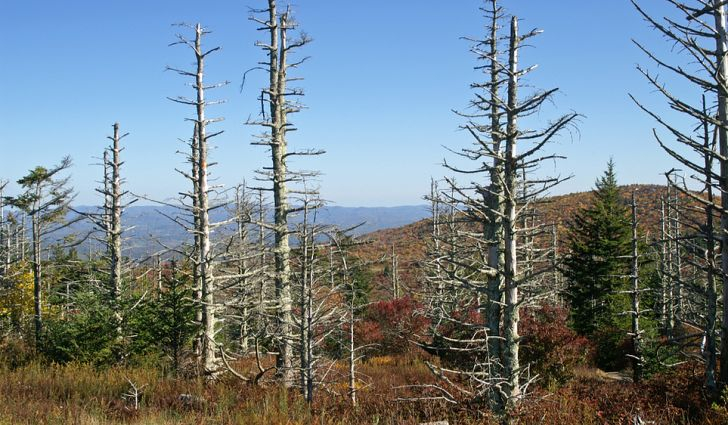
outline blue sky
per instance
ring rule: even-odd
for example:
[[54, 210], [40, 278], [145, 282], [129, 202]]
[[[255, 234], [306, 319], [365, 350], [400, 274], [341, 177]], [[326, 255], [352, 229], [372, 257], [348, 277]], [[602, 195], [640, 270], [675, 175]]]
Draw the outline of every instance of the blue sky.
[[[270, 163], [264, 148], [249, 145], [257, 129], [243, 123], [257, 112], [256, 92], [264, 83], [262, 73], [254, 73], [240, 92], [242, 73], [265, 57], [253, 44], [261, 35], [248, 19], [248, 6], [261, 7], [264, 1], [116, 0], [103, 1], [1, 0], [0, 11], [4, 36], [0, 94], [0, 178], [16, 180], [36, 165], [51, 165], [67, 154], [74, 158], [73, 183], [78, 191], [77, 204], [95, 204], [101, 200], [93, 191], [101, 169], [94, 165], [116, 120], [130, 134], [125, 140], [125, 173], [129, 190], [166, 200], [185, 188], [186, 181], [173, 170], [185, 166], [177, 151], [184, 148], [178, 139], [190, 136], [189, 108], [169, 102], [165, 97], [192, 94], [183, 77], [164, 71], [166, 65], [185, 67], [193, 60], [184, 47], [167, 47], [179, 30], [170, 24], [201, 22], [213, 31], [206, 44], [224, 47], [207, 61], [208, 82], [228, 80], [232, 83], [210, 95], [228, 103], [210, 109], [208, 114], [226, 119], [215, 127], [226, 131], [215, 142], [213, 174], [219, 184], [230, 186], [253, 176], [253, 170]], [[471, 96], [468, 85], [481, 77], [472, 68], [477, 64], [462, 36], [479, 36], [484, 22], [478, 10], [481, 1], [387, 0], [352, 1], [300, 0], [292, 4], [302, 28], [315, 40], [304, 52], [313, 58], [301, 68], [308, 109], [294, 119], [299, 129], [289, 140], [294, 147], [318, 147], [329, 152], [322, 157], [294, 163], [293, 167], [320, 170], [323, 197], [343, 206], [370, 206], [417, 204], [428, 190], [430, 176], [443, 176], [442, 158], [449, 155], [442, 146], [456, 148], [468, 145], [468, 136], [457, 129], [461, 121], [450, 110], [464, 108]], [[572, 110], [584, 115], [574, 138], [565, 137], [555, 149], [569, 158], [559, 163], [557, 172], [576, 175], [556, 192], [588, 190], [613, 155], [621, 183], [663, 183], [662, 173], [674, 165], [651, 138], [652, 121], [631, 104], [629, 92], [653, 106], [661, 103], [634, 68], [649, 61], [629, 41], [635, 37], [663, 54], [670, 47], [642, 21], [627, 0], [588, 2], [581, 0], [503, 0], [502, 5], [522, 19], [521, 28], [539, 27], [545, 31], [522, 54], [523, 62], [540, 65], [528, 82], [539, 88], [559, 87], [562, 91], [555, 99], [556, 107], [538, 115], [545, 120]]]

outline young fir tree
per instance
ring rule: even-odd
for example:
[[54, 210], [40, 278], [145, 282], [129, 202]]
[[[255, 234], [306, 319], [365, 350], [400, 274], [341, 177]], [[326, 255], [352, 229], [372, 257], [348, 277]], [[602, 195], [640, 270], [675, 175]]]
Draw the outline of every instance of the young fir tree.
[[169, 268], [164, 271], [162, 280], [163, 288], [158, 300], [151, 305], [155, 308], [155, 323], [152, 327], [152, 336], [160, 348], [170, 359], [173, 373], [177, 375], [185, 352], [198, 332], [199, 324], [194, 321], [197, 308], [194, 298], [194, 293], [189, 276], [179, 269], [175, 261], [171, 261]]
[[614, 169], [614, 162], [610, 160], [604, 175], [597, 180], [593, 195], [592, 204], [579, 211], [569, 227], [567, 237], [570, 254], [564, 259], [563, 272], [567, 280], [567, 297], [571, 306], [571, 319], [574, 329], [581, 334], [590, 335], [617, 327], [620, 313], [625, 310], [626, 297], [621, 291], [626, 284], [623, 276], [628, 274], [631, 239], [630, 213], [626, 203], [620, 196]]

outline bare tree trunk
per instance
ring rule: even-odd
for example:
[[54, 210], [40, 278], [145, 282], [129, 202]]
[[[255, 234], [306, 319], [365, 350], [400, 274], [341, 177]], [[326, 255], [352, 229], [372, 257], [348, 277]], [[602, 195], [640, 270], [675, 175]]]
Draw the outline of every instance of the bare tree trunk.
[[265, 241], [265, 212], [263, 191], [258, 189], [258, 247], [260, 258], [260, 266], [263, 270], [258, 289], [258, 314], [262, 322], [260, 327], [264, 332], [268, 321], [266, 315], [267, 287], [266, 283], [267, 279], [266, 269], [267, 259]]
[[507, 385], [506, 394], [509, 407], [516, 404], [521, 394], [519, 377], [520, 373], [518, 324], [520, 319], [518, 285], [516, 278], [518, 270], [517, 257], [517, 207], [516, 203], [517, 189], [517, 163], [516, 150], [519, 133], [517, 122], [518, 60], [519, 40], [517, 19], [514, 15], [511, 20], [509, 60], [508, 105], [509, 109], [508, 116], [505, 159], [504, 170], [505, 188], [504, 231], [505, 264], [504, 273], [505, 299], [505, 309], [503, 318], [504, 330], [504, 352], [503, 358], [505, 377]]
[[[434, 267], [433, 273], [436, 286], [435, 287], [434, 302], [432, 307], [435, 312], [433, 324], [437, 325], [444, 314], [444, 284], [441, 263], [437, 257], [441, 254], [440, 207], [440, 198], [438, 184], [435, 179], [431, 179], [430, 202], [431, 200], [431, 217], [432, 225], [431, 230], [432, 250], [430, 255], [436, 257], [433, 265]], [[434, 336], [437, 330], [436, 326], [431, 327]]]
[[237, 237], [239, 246], [237, 265], [237, 271], [239, 278], [239, 286], [241, 315], [240, 332], [239, 337], [240, 349], [242, 353], [247, 354], [250, 347], [249, 338], [250, 334], [249, 329], [249, 306], [250, 284], [248, 275], [249, 269], [246, 249], [248, 245], [248, 230], [247, 225], [249, 221], [249, 211], [245, 189], [245, 183], [237, 187], [235, 192]]
[[303, 221], [299, 238], [302, 244], [301, 262], [300, 267], [301, 281], [300, 288], [300, 302], [299, 306], [300, 314], [299, 336], [301, 347], [299, 351], [301, 391], [304, 398], [310, 404], [312, 400], [311, 369], [312, 367], [310, 353], [311, 336], [310, 321], [310, 299], [311, 295], [309, 285], [313, 284], [309, 279], [309, 268], [314, 266], [309, 261], [309, 254], [313, 255], [309, 234], [308, 202], [304, 199], [303, 214]]
[[[490, 172], [490, 183], [489, 192], [486, 197], [488, 216], [484, 237], [488, 243], [488, 258], [487, 263], [490, 268], [499, 272], [488, 278], [487, 292], [488, 298], [487, 318], [486, 324], [490, 338], [488, 342], [489, 356], [495, 359], [500, 359], [502, 342], [500, 338], [501, 308], [503, 300], [503, 275], [500, 271], [504, 270], [505, 259], [503, 242], [504, 238], [503, 220], [504, 208], [502, 184], [504, 180], [502, 158], [498, 155], [493, 155], [493, 163]], [[502, 141], [502, 127], [500, 122], [501, 110], [499, 104], [501, 71], [498, 57], [499, 53], [498, 45], [499, 35], [499, 10], [496, 0], [491, 0], [492, 12], [490, 28], [491, 32], [490, 37], [490, 92], [491, 102], [490, 107], [491, 121], [490, 136], [493, 144], [492, 151], [500, 154]], [[494, 367], [500, 367], [497, 361]], [[497, 400], [493, 400], [497, 404], [501, 403]], [[500, 395], [493, 393], [496, 398]]]
[[205, 374], [214, 375], [218, 368], [216, 356], [216, 344], [215, 339], [216, 329], [216, 323], [214, 297], [214, 283], [212, 271], [212, 257], [210, 235], [208, 185], [207, 142], [205, 108], [204, 55], [201, 44], [203, 32], [202, 26], [198, 23], [195, 27], [195, 49], [197, 56], [196, 89], [197, 95], [196, 105], [197, 113], [198, 165], [198, 190], [197, 194], [199, 217], [199, 227], [197, 231], [199, 238], [200, 278], [201, 282], [203, 323], [202, 358]]
[[[706, 270], [706, 292], [705, 347], [703, 355], [705, 359], [705, 381], [708, 392], [713, 397], [717, 391], [717, 380], [716, 376], [717, 362], [717, 341], [716, 323], [718, 304], [718, 297], [716, 289], [715, 275], [717, 267], [715, 252], [716, 243], [714, 217], [715, 209], [713, 174], [714, 147], [711, 143], [710, 127], [708, 121], [703, 121], [704, 157], [705, 194], [708, 202], [705, 206], [705, 227], [704, 234], [706, 246], [704, 251]], [[707, 112], [705, 97], [703, 97], [703, 110]]]
[[0, 252], [2, 255], [2, 268], [0, 268], [0, 276], [5, 277], [8, 272], [10, 264], [9, 257], [9, 246], [7, 243], [9, 240], [9, 235], [6, 230], [5, 209], [5, 203], [3, 195], [3, 192], [7, 182], [0, 181]]
[[286, 98], [286, 57], [287, 53], [286, 38], [286, 16], [277, 16], [276, 0], [268, 0], [268, 27], [270, 35], [269, 54], [269, 86], [268, 90], [271, 121], [271, 148], [273, 168], [274, 233], [275, 243], [274, 250], [275, 272], [274, 280], [277, 305], [278, 351], [276, 359], [277, 375], [287, 387], [293, 383], [291, 335], [291, 292], [290, 283], [291, 275], [288, 219], [289, 213], [287, 181], [288, 177], [287, 162], [287, 146], [286, 135], [287, 125]]
[[634, 354], [632, 359], [633, 371], [633, 382], [638, 383], [641, 381], [644, 361], [640, 324], [640, 299], [639, 276], [639, 262], [637, 224], [637, 207], [634, 193], [632, 193], [631, 205], [632, 213], [632, 249], [630, 278], [631, 284], [631, 290], [630, 292], [632, 305], [631, 318], [631, 335]]
[[195, 321], [199, 326], [199, 330], [193, 342], [193, 350], [200, 360], [202, 357], [202, 350], [204, 335], [203, 325], [204, 319], [204, 310], [202, 307], [202, 284], [200, 276], [200, 266], [202, 262], [200, 248], [200, 235], [198, 229], [200, 229], [200, 221], [199, 192], [199, 141], [198, 128], [199, 124], [195, 121], [193, 136], [191, 142], [191, 154], [190, 158], [191, 166], [191, 176], [193, 185], [192, 208], [194, 236], [194, 245], [192, 255], [192, 279], [195, 292], [195, 298], [198, 304], [195, 314]]
[[672, 187], [669, 183], [668, 177], [668, 188], [666, 198], [666, 248], [667, 252], [665, 269], [667, 272], [666, 291], [667, 299], [666, 311], [667, 317], [667, 328], [666, 326], [667, 335], [671, 337], [675, 330], [675, 314], [676, 310], [675, 303], [675, 288], [676, 276], [675, 272], [676, 254], [680, 249], [675, 247], [677, 244], [677, 237], [674, 233], [673, 216], [676, 206], [671, 204], [674, 202], [671, 196]]
[[683, 285], [683, 263], [682, 265], [683, 250], [681, 232], [681, 201], [679, 196], [679, 192], [675, 189], [674, 198], [674, 207], [672, 223], [672, 234], [674, 241], [673, 245], [674, 249], [672, 264], [674, 268], [673, 275], [674, 284], [672, 286], [673, 293], [672, 296], [672, 304], [674, 309], [672, 315], [674, 321], [673, 326], [679, 328], [683, 319], [683, 305], [684, 299], [683, 294], [684, 290]]
[[349, 396], [351, 404], [355, 407], [357, 406], [356, 367], [356, 352], [354, 327], [355, 323], [355, 312], [356, 308], [355, 303], [355, 292], [354, 281], [350, 280], [350, 290], [352, 295], [349, 302], [348, 323], [348, 343], [349, 347], [348, 366], [349, 371], [348, 378], [349, 378], [348, 387]]
[[110, 286], [115, 319], [117, 324], [116, 330], [117, 334], [117, 338], [121, 338], [122, 334], [121, 322], [122, 318], [120, 302], [120, 298], [122, 287], [122, 227], [121, 222], [122, 208], [121, 201], [122, 195], [120, 169], [121, 165], [120, 154], [120, 140], [122, 136], [119, 133], [119, 123], [113, 124], [113, 131], [111, 151], [111, 179], [109, 228], [108, 232], [110, 276]]
[[163, 290], [163, 266], [160, 253], [155, 256], [156, 279], [157, 291], [157, 295], [158, 299], [161, 299]]
[[[219, 370], [219, 366], [217, 356], [216, 327], [217, 323], [215, 297], [215, 279], [213, 275], [214, 259], [211, 240], [210, 205], [209, 195], [211, 190], [208, 184], [208, 145], [210, 139], [223, 132], [207, 133], [208, 124], [224, 120], [220, 118], [209, 119], [206, 115], [206, 107], [213, 102], [206, 101], [206, 90], [227, 84], [205, 85], [205, 59], [209, 54], [218, 51], [220, 47], [203, 50], [202, 39], [209, 32], [198, 23], [193, 28], [195, 36], [193, 41], [181, 35], [176, 35], [179, 41], [172, 44], [182, 44], [194, 51], [196, 68], [192, 71], [170, 68], [179, 74], [194, 79], [195, 100], [182, 97], [170, 98], [171, 101], [195, 107], [194, 133], [191, 143], [191, 157], [192, 175], [183, 174], [193, 182], [193, 192], [187, 195], [192, 199], [193, 229], [190, 229], [195, 236], [195, 247], [190, 257], [193, 263], [193, 279], [198, 292], [197, 296], [200, 303], [199, 312], [196, 317], [201, 319], [201, 333], [197, 346], [204, 373], [208, 378], [214, 378]], [[195, 270], [198, 276], [194, 276]]]
[[662, 330], [663, 335], [670, 335], [672, 331], [670, 327], [670, 323], [668, 315], [669, 280], [668, 273], [668, 235], [666, 229], [665, 199], [661, 196], [660, 225], [660, 260], [659, 264], [660, 286], [660, 309], [659, 313]]
[[[646, 53], [651, 60], [661, 68], [689, 81], [702, 92], [712, 97], [708, 103], [718, 105], [715, 109], [707, 110], [705, 96], [700, 107], [692, 105], [671, 93], [663, 82], [644, 69], [637, 67], [648, 81], [667, 101], [671, 108], [699, 121], [705, 133], [707, 124], [715, 126], [718, 154], [705, 135], [700, 143], [693, 137], [694, 127], [687, 131], [681, 130], [643, 106], [635, 99], [636, 104], [651, 116], [681, 144], [689, 150], [701, 153], [706, 163], [697, 163], [668, 146], [655, 131], [654, 133], [659, 144], [669, 155], [687, 168], [705, 173], [689, 176], [700, 183], [713, 185], [714, 189], [724, 195], [728, 192], [728, 65], [725, 60], [728, 49], [728, 36], [726, 32], [726, 6], [723, 0], [705, 0], [693, 5], [686, 2], [670, 1], [689, 23], [684, 24], [673, 19], [663, 18], [664, 24], [653, 18], [637, 4], [636, 0], [631, 0], [637, 10], [654, 28], [671, 41], [679, 45], [692, 57], [700, 58], [695, 62], [699, 65], [697, 70], [686, 70], [682, 67], [668, 64], [637, 43], [638, 47]], [[728, 196], [721, 196], [720, 207], [688, 190], [684, 181], [678, 184], [671, 176], [671, 171], [667, 176], [669, 185], [684, 196], [700, 203], [709, 211], [720, 212], [720, 227], [715, 233], [715, 241], [721, 241], [721, 254], [720, 268], [715, 268], [714, 273], [720, 273], [723, 295], [728, 294], [728, 233]], [[723, 336], [721, 346], [721, 356], [725, 357], [728, 351], [728, 303], [723, 304], [721, 330]], [[681, 301], [682, 284], [679, 270], [671, 276], [679, 285], [677, 305], [677, 320], [681, 319]], [[704, 294], [707, 298], [707, 309], [697, 313], [702, 317], [710, 313], [712, 292], [716, 292], [709, 282]], [[703, 324], [706, 328], [706, 348], [711, 343], [713, 318], [708, 317]], [[720, 380], [724, 386], [728, 380], [728, 361], [721, 361]], [[709, 160], [715, 157], [719, 162], [719, 176], [715, 175]], [[708, 257], [706, 268], [709, 281], [715, 278], [710, 276], [713, 259]], [[712, 371], [706, 370], [706, 384], [710, 385]], [[678, 229], [674, 228], [672, 237], [678, 245]], [[707, 358], [706, 367], [713, 361]], [[713, 237], [712, 232], [707, 236], [710, 241]], [[679, 253], [676, 257], [674, 262], [679, 262]], [[669, 317], [673, 312], [667, 311]]]
[[391, 275], [392, 291], [392, 295], [393, 299], [397, 299], [401, 297], [400, 290], [399, 281], [398, 258], [395, 250], [395, 246], [396, 245], [392, 244], [391, 249]]
[[[725, 56], [728, 51], [728, 35], [726, 31], [726, 12], [724, 3], [719, 0], [713, 0], [712, 5], [714, 9], [715, 29], [717, 33], [716, 44], [717, 71], [716, 75], [718, 98], [717, 119], [719, 124], [717, 129], [720, 158], [720, 188], [722, 193], [721, 200], [721, 212], [720, 233], [722, 242], [721, 256], [722, 294], [728, 294], [728, 240], [728, 196], [724, 195], [728, 193], [728, 152], [728, 63]], [[720, 369], [720, 380], [725, 386], [728, 380], [728, 303], [724, 301], [723, 305], [721, 354], [722, 358]]]
[[[41, 240], [41, 228], [40, 217], [37, 213], [31, 216], [32, 226], [32, 243], [33, 249], [32, 260], [32, 264], [34, 287], [34, 317], [35, 335], [36, 351], [40, 345], [42, 333], [42, 291]], [[39, 186], [35, 193], [40, 197], [40, 190]]]
[[561, 278], [559, 267], [558, 240], [558, 225], [553, 223], [552, 228], [551, 264], [552, 270], [552, 282], [555, 294], [554, 299], [554, 303], [557, 305], [563, 305], [563, 295], [564, 291], [562, 287]]

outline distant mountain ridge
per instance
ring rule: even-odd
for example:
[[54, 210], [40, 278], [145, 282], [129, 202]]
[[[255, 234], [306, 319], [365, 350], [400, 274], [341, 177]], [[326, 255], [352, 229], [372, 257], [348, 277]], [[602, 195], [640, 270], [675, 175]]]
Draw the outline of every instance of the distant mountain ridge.
[[[425, 258], [426, 245], [431, 233], [430, 211], [427, 205], [389, 207], [353, 207], [327, 206], [319, 210], [316, 221], [345, 228], [363, 224], [353, 232], [370, 242], [357, 250], [368, 260], [373, 261], [390, 254], [394, 248], [403, 269], [413, 267]], [[134, 258], [143, 258], [166, 247], [176, 247], [185, 242], [191, 242], [192, 236], [170, 218], [175, 216], [188, 220], [181, 210], [167, 206], [131, 206], [126, 211], [123, 218], [124, 227], [130, 229], [125, 232], [125, 255]], [[622, 197], [626, 203], [634, 191], [637, 200], [640, 229], [647, 237], [655, 237], [659, 231], [660, 199], [666, 195], [666, 187], [658, 185], [628, 185], [619, 187]], [[559, 231], [560, 249], [565, 249], [563, 242], [565, 228], [577, 212], [592, 202], [592, 191], [587, 191], [549, 197], [538, 208], [545, 222], [557, 224]], [[94, 229], [89, 220], [84, 220], [56, 235], [57, 240], [70, 234], [83, 235]], [[102, 245], [98, 241], [94, 243], [85, 242], [78, 249], [83, 256], [91, 249], [100, 250]], [[217, 209], [211, 214], [212, 221], [221, 221], [230, 216], [224, 209]], [[79, 211], [93, 211], [96, 207], [78, 207]], [[291, 221], [296, 223], [300, 218]]]
[[[125, 255], [135, 258], [142, 258], [168, 247], [176, 247], [192, 240], [192, 235], [173, 219], [186, 222], [190, 218], [183, 210], [169, 206], [136, 206], [132, 205], [125, 210], [122, 220], [125, 230]], [[359, 225], [353, 232], [357, 236], [385, 229], [401, 227], [423, 219], [429, 216], [429, 207], [425, 205], [412, 205], [410, 206], [380, 207], [356, 207], [326, 206], [320, 209], [317, 215], [318, 222], [337, 226], [341, 228], [348, 228]], [[94, 227], [89, 220], [82, 220], [54, 235], [54, 239], [58, 240], [71, 235], [83, 236], [93, 231]], [[90, 251], [100, 249], [101, 243], [92, 237], [77, 248], [83, 256]], [[222, 222], [230, 217], [229, 212], [221, 208], [211, 211], [211, 222]], [[98, 207], [86, 206], [77, 206], [74, 210], [84, 213], [97, 211]], [[295, 224], [300, 221], [300, 217], [295, 217], [290, 221]], [[69, 219], [77, 218], [77, 213], [69, 213]]]

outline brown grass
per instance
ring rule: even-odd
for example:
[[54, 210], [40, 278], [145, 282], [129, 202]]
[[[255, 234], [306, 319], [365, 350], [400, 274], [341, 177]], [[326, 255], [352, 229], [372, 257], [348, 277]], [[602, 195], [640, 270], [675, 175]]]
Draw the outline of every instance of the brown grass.
[[[312, 406], [308, 406], [294, 390], [285, 390], [269, 381], [258, 387], [227, 376], [213, 383], [194, 378], [177, 379], [164, 376], [152, 368], [113, 368], [98, 370], [89, 366], [73, 364], [64, 366], [33, 363], [17, 369], [0, 369], [0, 424], [296, 424], [416, 424], [430, 421], [449, 420], [451, 424], [487, 424], [496, 422], [474, 406], [455, 406], [436, 401], [406, 402], [396, 400], [419, 394], [418, 384], [433, 383], [433, 377], [420, 359], [410, 355], [371, 359], [360, 366], [363, 382], [359, 387], [359, 406], [352, 409], [345, 395], [344, 364], [334, 369], [330, 391], [319, 391]], [[646, 420], [658, 424], [728, 424], [728, 414], [724, 408], [711, 408], [700, 392], [700, 376], [694, 369], [684, 368], [655, 378], [641, 385], [599, 379], [597, 372], [581, 371], [565, 386], [550, 389], [535, 388], [530, 399], [524, 402], [516, 423], [527, 424], [627, 424], [637, 412]], [[139, 410], [134, 410], [131, 403], [121, 396], [130, 389], [127, 378], [138, 386], [145, 385]], [[252, 372], [253, 361], [236, 362], [236, 369]]]
[[[89, 366], [74, 364], [62, 366], [35, 363], [13, 370], [0, 368], [0, 424], [9, 424], [310, 424], [349, 424], [368, 423], [391, 424], [415, 424], [423, 421], [444, 419], [456, 415], [449, 407], [436, 403], [396, 403], [397, 392], [394, 387], [428, 381], [432, 379], [426, 368], [417, 359], [395, 358], [385, 363], [362, 364], [363, 382], [359, 390], [359, 407], [353, 410], [344, 395], [325, 391], [318, 392], [314, 404], [309, 407], [299, 396], [296, 390], [284, 390], [270, 382], [257, 386], [243, 382], [232, 377], [225, 377], [214, 383], [207, 383], [200, 379], [177, 379], [163, 376], [154, 369], [117, 367], [101, 370]], [[145, 385], [139, 410], [134, 410], [131, 401], [124, 400], [123, 396], [130, 388], [127, 378], [137, 386]], [[335, 389], [346, 389], [342, 382], [330, 386]], [[237, 367], [244, 368], [246, 362], [238, 362]]]

